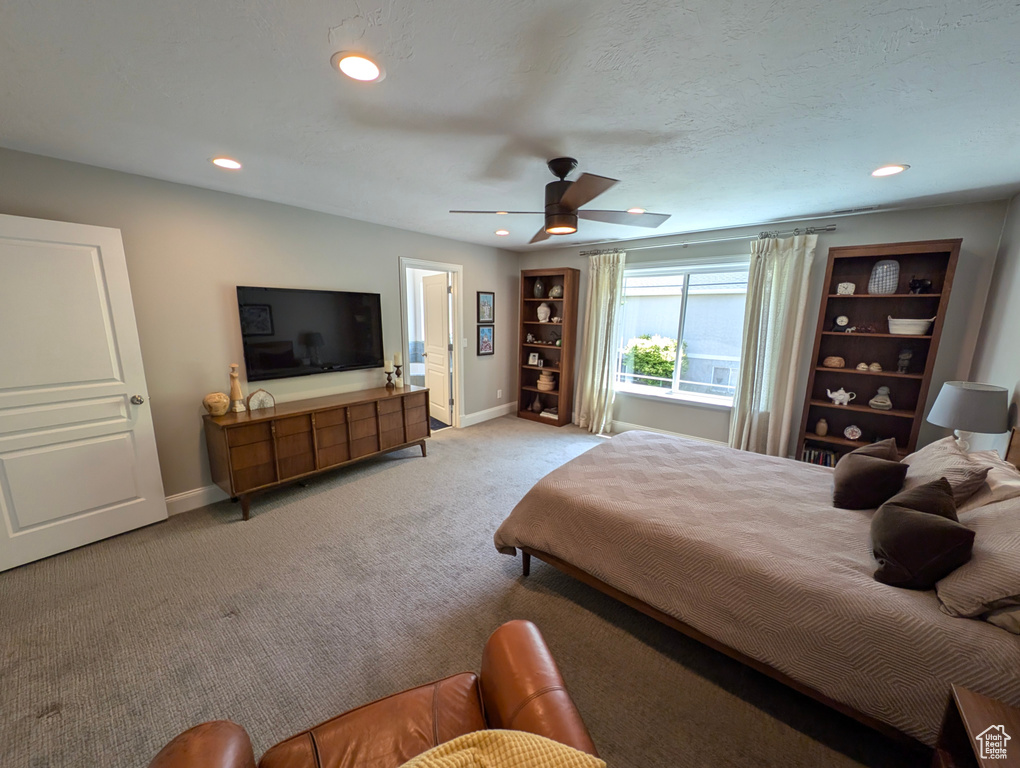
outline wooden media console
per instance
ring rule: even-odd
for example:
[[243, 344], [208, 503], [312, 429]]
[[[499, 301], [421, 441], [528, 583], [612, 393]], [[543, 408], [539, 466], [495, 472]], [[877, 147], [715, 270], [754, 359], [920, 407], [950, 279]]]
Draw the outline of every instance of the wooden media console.
[[275, 407], [247, 412], [204, 417], [206, 439], [212, 476], [215, 483], [242, 504], [243, 519], [249, 520], [250, 495], [370, 457], [416, 445], [426, 454], [425, 439], [431, 435], [427, 387], [406, 386], [402, 388], [378, 388], [279, 404]]

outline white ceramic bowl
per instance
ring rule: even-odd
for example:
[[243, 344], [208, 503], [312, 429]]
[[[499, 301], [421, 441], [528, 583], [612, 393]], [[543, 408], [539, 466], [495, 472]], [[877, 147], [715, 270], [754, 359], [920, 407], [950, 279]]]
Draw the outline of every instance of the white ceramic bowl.
[[927, 334], [931, 324], [935, 318], [925, 319], [915, 319], [893, 318], [890, 316], [888, 320], [890, 334], [917, 335], [923, 335]]

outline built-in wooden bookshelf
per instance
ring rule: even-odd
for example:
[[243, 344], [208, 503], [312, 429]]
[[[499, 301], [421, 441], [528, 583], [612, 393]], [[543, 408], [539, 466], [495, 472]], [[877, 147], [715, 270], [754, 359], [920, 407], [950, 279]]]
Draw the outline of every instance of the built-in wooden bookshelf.
[[[842, 454], [877, 440], [893, 437], [902, 456], [915, 449], [947, 309], [961, 243], [959, 239], [830, 248], [813, 352], [814, 365], [810, 371], [796, 457], [816, 463], [833, 464]], [[873, 267], [884, 258], [899, 262], [899, 282], [894, 294], [868, 294], [868, 285]], [[936, 318], [926, 335], [889, 333], [888, 318]], [[877, 410], [867, 404], [881, 385], [890, 388], [891, 410]], [[857, 395], [848, 406], [834, 405], [827, 395], [827, 390], [836, 391], [842, 388]], [[923, 293], [909, 293], [909, 282], [914, 278], [931, 280], [931, 288]], [[836, 330], [835, 319], [846, 315], [848, 328], [870, 327], [867, 332]], [[913, 353], [905, 372], [897, 371], [898, 356], [903, 349]], [[824, 367], [823, 362], [828, 356], [844, 358], [844, 368]], [[854, 424], [862, 433], [859, 439], [848, 439], [843, 431]], [[858, 363], [879, 363], [881, 371], [857, 370]], [[816, 424], [824, 417], [829, 427], [825, 436], [816, 434]], [[854, 294], [838, 293], [839, 283], [854, 283]]]
[[[569, 423], [572, 417], [578, 300], [579, 270], [572, 268], [550, 268], [521, 271], [518, 403], [518, 415], [523, 418], [559, 426]], [[554, 389], [548, 391], [539, 389], [538, 382], [542, 373], [552, 373]], [[539, 307], [544, 303], [550, 308], [550, 320], [544, 322], [539, 321]], [[531, 353], [537, 353], [542, 366], [529, 364]], [[542, 408], [538, 411], [532, 409], [537, 397]], [[541, 289], [536, 296], [536, 285], [540, 281]], [[551, 322], [551, 318], [559, 318], [559, 322]], [[529, 334], [534, 340], [528, 341]]]

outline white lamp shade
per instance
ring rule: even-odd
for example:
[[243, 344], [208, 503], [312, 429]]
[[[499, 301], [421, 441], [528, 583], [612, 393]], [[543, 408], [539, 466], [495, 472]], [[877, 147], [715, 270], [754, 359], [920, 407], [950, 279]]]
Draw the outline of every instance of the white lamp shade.
[[1002, 387], [979, 383], [959, 381], [945, 382], [926, 420], [935, 425], [962, 431], [978, 433], [997, 434], [1008, 431], [1008, 390]]

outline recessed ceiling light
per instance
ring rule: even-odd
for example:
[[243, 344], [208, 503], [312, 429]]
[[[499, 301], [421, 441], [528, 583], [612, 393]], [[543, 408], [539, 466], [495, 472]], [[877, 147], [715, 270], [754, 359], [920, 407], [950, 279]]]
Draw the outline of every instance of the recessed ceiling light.
[[220, 168], [232, 170], [239, 170], [242, 166], [240, 162], [232, 158], [224, 156], [219, 156], [211, 159], [212, 163]]
[[897, 164], [895, 165], [889, 165], [881, 167], [870, 173], [874, 177], [881, 177], [895, 175], [900, 173], [910, 168], [910, 166], [905, 164]]
[[382, 67], [363, 54], [347, 51], [342, 51], [334, 54], [331, 58], [331, 64], [334, 68], [338, 68], [345, 75], [352, 79], [364, 82], [378, 82], [384, 79], [385, 75]]
[[635, 207], [627, 209], [627, 213], [636, 214], [642, 214], [646, 212], [645, 209], [638, 207]]
[[496, 211], [497, 215], [508, 215], [509, 212], [507, 211]]
[[496, 236], [507, 236], [510, 234], [508, 230], [504, 229], [500, 229], [495, 231]]

